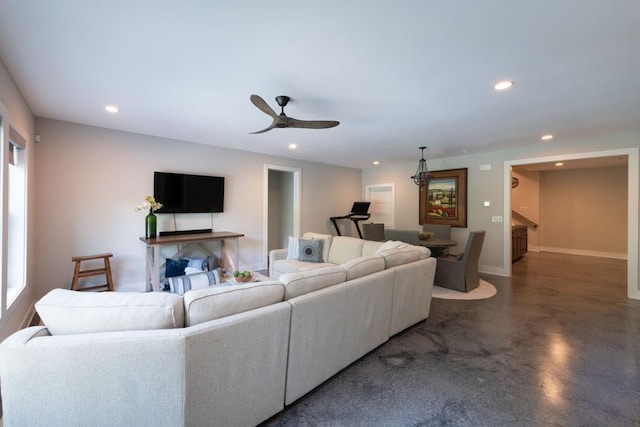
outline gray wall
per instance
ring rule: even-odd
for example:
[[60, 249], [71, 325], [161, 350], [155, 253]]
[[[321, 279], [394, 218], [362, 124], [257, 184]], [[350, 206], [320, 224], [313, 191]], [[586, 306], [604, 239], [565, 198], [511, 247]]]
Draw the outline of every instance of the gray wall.
[[[35, 126], [43, 141], [36, 145], [37, 178], [36, 185], [36, 231], [37, 235], [35, 280], [38, 297], [54, 287], [69, 287], [72, 273], [71, 256], [107, 252], [114, 253], [113, 265], [114, 279], [117, 290], [139, 291], [144, 289], [145, 267], [145, 246], [138, 238], [144, 234], [144, 212], [134, 212], [134, 207], [143, 202], [144, 196], [153, 193], [153, 170], [225, 176], [225, 213], [176, 215], [178, 229], [207, 228], [213, 226], [214, 230], [239, 232], [245, 235], [240, 241], [240, 269], [266, 269], [263, 235], [264, 164], [302, 168], [302, 231], [331, 232], [329, 216], [341, 211], [361, 194], [361, 170], [339, 167], [198, 144], [38, 118]], [[159, 231], [173, 229], [173, 215], [158, 215]]]

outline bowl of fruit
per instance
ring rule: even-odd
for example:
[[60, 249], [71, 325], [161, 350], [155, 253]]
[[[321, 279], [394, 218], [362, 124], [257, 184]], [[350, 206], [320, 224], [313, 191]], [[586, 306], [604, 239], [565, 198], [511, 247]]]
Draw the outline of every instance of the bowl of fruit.
[[249, 271], [235, 271], [234, 274], [234, 279], [238, 282], [240, 283], [244, 283], [249, 282], [253, 280], [253, 274]]

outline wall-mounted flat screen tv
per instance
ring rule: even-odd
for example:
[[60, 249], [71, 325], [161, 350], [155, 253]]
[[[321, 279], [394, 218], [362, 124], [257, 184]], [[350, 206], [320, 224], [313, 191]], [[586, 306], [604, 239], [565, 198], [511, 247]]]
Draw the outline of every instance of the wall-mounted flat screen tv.
[[160, 213], [196, 213], [223, 212], [224, 204], [224, 177], [195, 175], [163, 172], [155, 171], [154, 176], [154, 199], [164, 205], [156, 212]]

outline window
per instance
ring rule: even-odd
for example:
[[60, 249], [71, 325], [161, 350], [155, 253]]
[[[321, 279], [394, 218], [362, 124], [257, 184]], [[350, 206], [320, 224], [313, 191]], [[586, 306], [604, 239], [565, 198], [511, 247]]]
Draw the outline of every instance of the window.
[[26, 177], [25, 156], [26, 140], [16, 131], [11, 126], [9, 130], [8, 158], [7, 162], [8, 172], [6, 176], [8, 182], [4, 188], [7, 192], [6, 205], [7, 214], [5, 217], [7, 221], [7, 262], [6, 266], [7, 302], [6, 308], [10, 307], [26, 284]]

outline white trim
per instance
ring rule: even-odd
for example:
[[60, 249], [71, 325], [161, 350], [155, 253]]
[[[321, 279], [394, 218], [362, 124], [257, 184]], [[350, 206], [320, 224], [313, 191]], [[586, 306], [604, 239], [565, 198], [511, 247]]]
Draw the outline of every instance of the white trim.
[[627, 294], [629, 298], [640, 299], [639, 268], [639, 228], [638, 224], [640, 208], [639, 204], [640, 160], [640, 147], [631, 148], [559, 155], [535, 158], [504, 161], [504, 178], [503, 182], [504, 202], [504, 217], [503, 232], [505, 237], [503, 244], [503, 263], [507, 277], [511, 275], [511, 239], [507, 237], [511, 235], [511, 167], [517, 165], [602, 157], [619, 156], [628, 156], [628, 227], [627, 266]]
[[505, 274], [505, 270], [501, 268], [490, 266], [483, 265], [479, 265], [478, 269], [480, 273], [493, 275], [497, 276], [510, 277]]
[[289, 172], [293, 174], [293, 229], [294, 237], [299, 237], [301, 234], [301, 199], [302, 177], [302, 169], [277, 165], [268, 164], [264, 164], [263, 171], [263, 245], [262, 266], [266, 269], [268, 265], [268, 227], [269, 223], [268, 212], [269, 190], [269, 170], [274, 170], [278, 171]]
[[543, 246], [538, 249], [538, 252], [545, 252], [560, 253], [564, 254], [585, 256], [605, 258], [627, 260], [627, 253], [602, 252], [598, 251], [581, 250], [577, 249], [569, 248], [547, 247]]
[[[385, 226], [392, 229], [395, 228], [395, 183], [385, 183], [383, 184], [373, 184], [365, 186], [365, 190], [364, 199], [367, 201], [371, 201], [371, 190], [375, 188], [389, 189], [391, 193], [391, 209], [383, 214], [390, 216], [389, 224], [385, 224]], [[375, 217], [375, 213], [372, 213], [372, 217], [371, 221], [374, 221]]]

